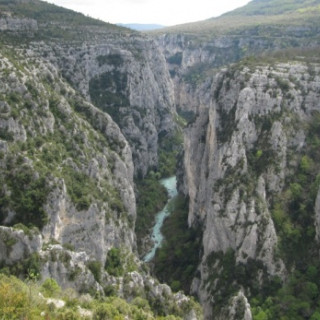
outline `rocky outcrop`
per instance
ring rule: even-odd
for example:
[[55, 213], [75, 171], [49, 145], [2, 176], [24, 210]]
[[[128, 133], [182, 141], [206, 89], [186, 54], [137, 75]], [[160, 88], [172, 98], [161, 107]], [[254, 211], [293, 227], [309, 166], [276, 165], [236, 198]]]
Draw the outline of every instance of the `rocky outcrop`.
[[8, 266], [13, 271], [16, 267], [28, 273], [28, 276], [37, 277], [44, 279], [52, 278], [56, 280], [60, 287], [64, 290], [72, 288], [78, 292], [87, 292], [96, 293], [101, 295], [108, 294], [116, 295], [128, 301], [135, 299], [139, 299], [148, 303], [157, 312], [166, 315], [175, 314], [186, 320], [203, 320], [201, 307], [189, 297], [185, 296], [182, 292], [173, 293], [169, 286], [165, 284], [161, 284], [143, 270], [141, 262], [135, 257], [127, 251], [125, 253], [130, 261], [130, 266], [127, 265], [128, 261], [121, 265], [122, 273], [115, 276], [108, 273], [98, 261], [92, 259], [93, 256], [84, 251], [67, 249], [59, 244], [45, 243], [42, 239], [41, 235], [34, 230], [21, 230], [18, 225], [15, 229], [4, 227], [0, 227], [0, 260], [2, 264]]
[[12, 64], [6, 56], [2, 55], [0, 72], [1, 82], [5, 84], [0, 90], [1, 100], [1, 140], [4, 146], [1, 159], [1, 175], [3, 183], [0, 196], [5, 200], [1, 202], [1, 223], [11, 225], [18, 222], [34, 225], [41, 229], [41, 233], [44, 241], [54, 240], [72, 245], [77, 250], [86, 252], [93, 259], [104, 263], [107, 251], [114, 246], [118, 247], [123, 246], [131, 250], [135, 249], [134, 225], [136, 217], [134, 188], [133, 183], [133, 165], [130, 147], [119, 128], [108, 115], [99, 110], [79, 96], [72, 88], [63, 81], [55, 67], [36, 58], [30, 58], [28, 67], [19, 65], [20, 61], [16, 56], [16, 65]]
[[0, 15], [0, 31], [22, 32], [34, 32], [38, 30], [38, 25], [36, 20], [32, 19], [21, 19], [9, 17], [1, 17]]
[[8, 265], [14, 264], [22, 260], [31, 255], [31, 254], [40, 250], [42, 246], [43, 241], [41, 235], [34, 232], [28, 235], [18, 228], [14, 229], [1, 226], [0, 229], [0, 248], [1, 250], [0, 261], [3, 262], [5, 261]]
[[245, 296], [242, 291], [239, 291], [239, 293], [233, 297], [229, 303], [229, 307], [225, 309], [222, 313], [221, 317], [217, 318], [222, 320], [225, 319], [235, 320], [239, 319], [248, 320], [252, 320], [251, 308], [246, 297]]
[[[277, 231], [282, 232], [274, 205], [279, 197], [288, 187], [287, 182], [302, 165], [301, 161], [307, 161], [310, 136], [310, 125], [314, 120], [314, 113], [320, 112], [318, 101], [320, 84], [319, 64], [308, 65], [301, 61], [270, 65], [236, 65], [215, 75], [211, 88], [203, 99], [206, 101], [210, 95], [209, 103], [200, 104], [197, 119], [186, 128], [184, 148], [184, 170], [180, 178], [179, 188], [189, 199], [189, 225], [202, 224], [204, 229], [203, 238], [204, 253], [199, 268], [201, 276], [193, 281], [193, 290], [198, 293], [205, 308], [205, 318], [211, 318], [217, 295], [223, 296], [225, 292], [219, 276], [224, 270], [229, 269], [230, 286], [237, 282], [242, 286], [241, 278], [233, 278], [232, 273], [239, 271], [236, 267], [256, 265], [260, 272], [249, 275], [261, 284], [264, 280], [276, 276], [284, 278], [287, 272], [286, 267], [278, 252], [278, 236]], [[229, 268], [233, 263], [235, 268]], [[209, 86], [207, 81], [204, 86]]]

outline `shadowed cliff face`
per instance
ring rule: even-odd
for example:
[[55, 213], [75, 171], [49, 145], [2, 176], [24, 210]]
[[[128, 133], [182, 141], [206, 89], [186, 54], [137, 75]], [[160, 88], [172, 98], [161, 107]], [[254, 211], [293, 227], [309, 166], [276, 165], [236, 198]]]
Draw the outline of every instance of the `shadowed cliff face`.
[[45, 54], [48, 59], [56, 64], [70, 83], [97, 107], [110, 115], [117, 124], [130, 144], [133, 154], [135, 176], [144, 177], [150, 168], [156, 168], [158, 164], [158, 153], [159, 137], [171, 136], [175, 128], [173, 117], [175, 113], [173, 86], [171, 82], [164, 57], [154, 42], [138, 35], [133, 35], [129, 37], [111, 37], [100, 42], [83, 44], [79, 47], [75, 46], [62, 47], [55, 45], [53, 55], [50, 47], [41, 48], [41, 55]]
[[202, 223], [204, 229], [203, 240], [204, 253], [199, 267], [200, 277], [194, 279], [193, 290], [198, 293], [204, 306], [207, 319], [218, 312], [221, 305], [221, 295], [225, 302], [242, 287], [249, 297], [255, 296], [265, 284], [279, 277], [284, 279], [294, 266], [299, 267], [302, 261], [308, 262], [315, 247], [315, 238], [318, 238], [318, 215], [316, 202], [319, 186], [317, 176], [319, 172], [317, 142], [319, 132], [314, 131], [319, 125], [320, 64], [316, 63], [306, 63], [294, 61], [284, 63], [250, 64], [239, 64], [216, 74], [212, 81], [204, 84], [205, 89], [211, 83], [210, 89], [206, 91], [205, 103], [199, 104], [198, 117], [186, 128], [184, 148], [184, 167], [179, 190], [189, 197], [189, 225]]

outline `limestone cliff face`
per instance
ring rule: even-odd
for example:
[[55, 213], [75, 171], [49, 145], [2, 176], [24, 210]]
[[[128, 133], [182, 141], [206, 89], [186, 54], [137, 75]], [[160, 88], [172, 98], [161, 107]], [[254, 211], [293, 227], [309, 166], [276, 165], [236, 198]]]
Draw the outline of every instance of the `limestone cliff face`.
[[[228, 28], [228, 26], [233, 24], [232, 18], [225, 21], [221, 20], [221, 25], [217, 22], [217, 26], [210, 27], [210, 21], [207, 26], [205, 21], [201, 23], [188, 25], [174, 28], [166, 33], [158, 32], [154, 36], [166, 59], [171, 76], [174, 84], [175, 100], [177, 110], [192, 117], [197, 110], [198, 104], [194, 99], [197, 94], [194, 90], [204, 81], [208, 72], [212, 68], [220, 68], [241, 60], [248, 56], [253, 56], [263, 54], [267, 56], [269, 52], [291, 48], [310, 48], [319, 46], [320, 44], [318, 36], [320, 28], [316, 25], [306, 24], [302, 26], [294, 23], [292, 25], [286, 20], [283, 26], [264, 22], [261, 26], [249, 23], [243, 16], [239, 21], [243, 21], [243, 25]], [[235, 21], [240, 17], [234, 17]]]
[[[236, 277], [228, 284], [220, 283], [223, 272], [233, 264], [238, 267], [255, 265], [259, 271], [248, 276], [260, 283], [275, 276], [286, 278], [287, 268], [279, 251], [278, 232], [282, 232], [275, 206], [276, 200], [286, 189], [294, 199], [293, 176], [302, 165], [304, 155], [307, 155], [310, 145], [310, 123], [313, 123], [315, 115], [320, 112], [319, 97], [320, 81], [318, 64], [308, 64], [301, 62], [289, 62], [270, 65], [236, 65], [216, 74], [212, 80], [205, 83], [204, 88], [211, 82], [211, 87], [199, 102], [198, 118], [186, 128], [184, 148], [184, 170], [180, 177], [180, 191], [189, 197], [189, 225], [201, 223], [203, 227], [203, 255], [199, 269], [201, 276], [194, 279], [193, 289], [199, 296], [205, 308], [206, 319], [211, 319], [218, 296], [224, 295], [224, 286], [233, 286], [235, 281], [250, 292], [250, 284], [241, 282], [241, 276]], [[318, 239], [319, 227], [319, 196], [314, 199], [316, 215], [316, 230]], [[232, 272], [237, 272], [241, 269], [235, 267]]]
[[[308, 23], [304, 25], [298, 25], [285, 20], [283, 26], [269, 23], [264, 21], [262, 26], [250, 23], [243, 17], [238, 18], [242, 23], [240, 27], [233, 26], [227, 27], [232, 23], [232, 19], [238, 19], [234, 17], [224, 22], [220, 17], [221, 23], [227, 25], [219, 28], [218, 18], [217, 24], [210, 27], [210, 23], [201, 22], [196, 24], [170, 30], [157, 32], [154, 36], [166, 57], [172, 75], [186, 76], [204, 67], [205, 71], [209, 66], [214, 67], [220, 67], [240, 60], [246, 56], [250, 56], [265, 52], [285, 49], [293, 47], [296, 48], [317, 47], [319, 43], [318, 35], [319, 27]], [[284, 35], [287, 36], [284, 42]]]
[[158, 150], [159, 138], [170, 134], [174, 131], [175, 125], [173, 118], [175, 111], [173, 87], [164, 57], [154, 41], [139, 35], [124, 35], [118, 34], [117, 36], [105, 34], [103, 38], [78, 44], [60, 46], [55, 43], [47, 45], [39, 45], [37, 50], [59, 68], [66, 79], [79, 91], [96, 106], [109, 114], [120, 127], [122, 132], [129, 142], [133, 152], [135, 175], [145, 176], [149, 168], [157, 167], [158, 162]]
[[0, 75], [2, 84], [0, 90], [1, 119], [0, 123], [1, 141], [1, 178], [3, 182], [1, 186], [1, 224], [8, 225], [19, 223], [37, 226], [41, 231], [43, 242], [56, 241], [73, 246], [76, 250], [85, 251], [91, 259], [105, 262], [107, 252], [110, 248], [123, 246], [132, 251], [135, 247], [134, 225], [136, 216], [133, 182], [133, 164], [130, 146], [117, 126], [110, 117], [87, 102], [59, 77], [58, 70], [52, 65], [34, 57], [25, 58], [26, 52], [13, 52], [9, 50], [1, 53]]
[[18, 44], [27, 48], [27, 55], [32, 55], [49, 62], [55, 66], [72, 87], [101, 110], [109, 114], [118, 125], [131, 146], [133, 155], [135, 175], [144, 177], [149, 170], [158, 166], [158, 146], [161, 139], [166, 136], [173, 134], [175, 127], [174, 119], [175, 109], [173, 85], [164, 56], [155, 41], [145, 36], [133, 31], [86, 17], [83, 15], [36, 0], [14, 1], [1, 4], [0, 21], [0, 31], [4, 33], [3, 42], [16, 46]]

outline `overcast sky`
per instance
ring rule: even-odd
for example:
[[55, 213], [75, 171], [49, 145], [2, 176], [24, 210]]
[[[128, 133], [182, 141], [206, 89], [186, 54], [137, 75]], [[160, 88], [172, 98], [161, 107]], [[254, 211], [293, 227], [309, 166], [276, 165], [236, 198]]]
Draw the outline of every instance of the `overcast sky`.
[[48, 2], [71, 9], [102, 20], [112, 23], [151, 23], [160, 24], [168, 26], [173, 25], [202, 20], [218, 16], [225, 12], [229, 11], [247, 4], [250, 0], [159, 0], [45, 0]]

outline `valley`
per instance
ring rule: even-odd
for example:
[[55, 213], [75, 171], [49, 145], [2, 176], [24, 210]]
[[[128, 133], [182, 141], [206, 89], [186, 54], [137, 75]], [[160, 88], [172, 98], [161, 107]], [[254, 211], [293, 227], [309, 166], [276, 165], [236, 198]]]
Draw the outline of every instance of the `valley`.
[[[320, 270], [319, 259], [320, 219], [320, 36], [319, 1], [271, 0], [254, 0], [244, 7], [214, 19], [143, 33], [113, 25], [37, 0], [0, 0], [0, 302], [0, 317], [7, 319], [22, 316], [26, 319], [41, 319], [41, 311], [50, 319], [226, 319], [231, 320], [320, 319]], [[6, 291], [21, 298], [21, 306], [15, 309], [5, 297]], [[68, 302], [65, 309], [45, 305], [50, 297]], [[43, 293], [44, 299], [30, 299], [30, 292]], [[89, 311], [86, 316], [77, 309]]]

